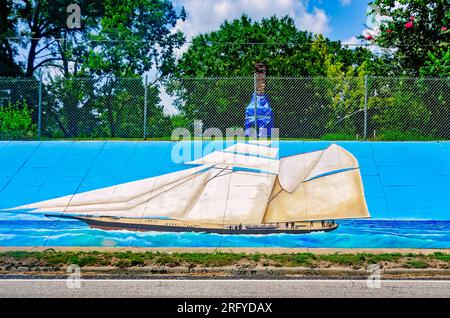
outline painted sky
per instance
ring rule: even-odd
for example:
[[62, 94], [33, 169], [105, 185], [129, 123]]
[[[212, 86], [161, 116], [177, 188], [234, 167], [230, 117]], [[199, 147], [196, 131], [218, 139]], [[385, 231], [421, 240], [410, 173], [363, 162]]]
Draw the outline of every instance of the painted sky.
[[176, 27], [186, 34], [189, 39], [197, 34], [215, 30], [226, 19], [231, 20], [237, 18], [244, 12], [253, 19], [257, 20], [274, 15], [279, 16], [290, 15], [295, 21], [297, 26], [301, 29], [323, 34], [329, 38], [347, 43], [356, 41], [354, 36], [360, 35], [365, 28], [367, 6], [370, 0], [175, 0], [174, 5], [179, 11], [183, 5], [187, 12], [187, 18], [185, 22], [180, 22]]

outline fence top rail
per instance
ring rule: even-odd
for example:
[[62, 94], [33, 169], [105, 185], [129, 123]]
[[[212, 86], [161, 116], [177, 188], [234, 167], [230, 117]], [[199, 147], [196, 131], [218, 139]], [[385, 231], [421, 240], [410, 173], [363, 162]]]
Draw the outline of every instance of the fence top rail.
[[[342, 77], [332, 76], [266, 76], [266, 79], [271, 80], [335, 80], [358, 79], [362, 80], [366, 76], [346, 76]], [[197, 77], [187, 77], [170, 77], [160, 81], [195, 80], [253, 80], [254, 76], [219, 76]], [[446, 81], [450, 80], [450, 77], [408, 77], [380, 76], [368, 75], [367, 78], [372, 79], [399, 80], [425, 80]], [[0, 81], [14, 81], [35, 82], [41, 80], [37, 77], [0, 77]], [[63, 77], [58, 80], [72, 81], [80, 80], [99, 81], [106, 80], [108, 77], [100, 77], [96, 78], [86, 77], [73, 77], [65, 78]], [[126, 80], [143, 81], [144, 75], [139, 77], [122, 77], [114, 78], [114, 80]]]
[[[265, 79], [290, 79], [294, 80], [296, 79], [300, 80], [309, 79], [328, 79], [326, 80], [334, 79], [338, 80], [347, 79], [364, 79], [366, 76], [346, 76], [342, 77], [334, 76], [266, 76]], [[253, 79], [255, 78], [252, 76], [212, 76], [210, 77], [173, 77], [169, 79], [174, 80], [204, 80], [209, 79], [207, 80], [220, 79]], [[397, 77], [391, 76], [378, 76], [368, 75], [367, 78], [393, 79], [404, 80], [404, 79], [419, 80], [450, 80], [450, 77], [403, 77], [395, 76]]]
[[373, 79], [388, 79], [407, 80], [446, 80], [450, 80], [450, 77], [407, 77], [409, 76], [401, 77], [395, 77], [383, 76], [379, 76], [369, 75], [368, 78]]
[[38, 81], [41, 80], [37, 77], [5, 77], [1, 76], [0, 79], [0, 81]]
[[[63, 77], [53, 78], [50, 80], [89, 80], [93, 81], [104, 80], [108, 79], [108, 76], [101, 76], [103, 77], [98, 77], [94, 78], [90, 77]], [[34, 77], [14, 77], [0, 76], [0, 81], [4, 80], [7, 81], [39, 81], [40, 79], [38, 76]], [[132, 77], [121, 77], [111, 78], [109, 79], [116, 80], [138, 80], [142, 81], [145, 76], [143, 75], [144, 76]]]

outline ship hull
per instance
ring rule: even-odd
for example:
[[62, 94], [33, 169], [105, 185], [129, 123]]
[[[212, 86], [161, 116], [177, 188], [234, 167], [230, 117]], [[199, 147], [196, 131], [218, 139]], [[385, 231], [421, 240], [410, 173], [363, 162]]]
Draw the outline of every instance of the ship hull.
[[253, 235], [276, 234], [306, 234], [316, 232], [329, 232], [337, 229], [339, 224], [329, 224], [325, 226], [317, 227], [319, 226], [296, 228], [242, 228], [242, 229], [199, 226], [167, 225], [158, 223], [150, 224], [141, 221], [129, 222], [90, 218], [65, 216], [61, 216], [59, 217], [75, 219], [87, 223], [90, 227], [105, 230], [124, 230], [140, 232], [145, 232], [149, 231], [156, 232], [185, 232], [210, 233], [228, 235]]

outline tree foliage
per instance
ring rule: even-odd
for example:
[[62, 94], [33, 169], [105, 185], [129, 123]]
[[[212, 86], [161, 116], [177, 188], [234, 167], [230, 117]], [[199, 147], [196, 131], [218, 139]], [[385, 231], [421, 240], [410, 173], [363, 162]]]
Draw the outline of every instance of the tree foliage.
[[16, 76], [21, 74], [20, 66], [15, 60], [15, 56], [17, 55], [17, 51], [15, 47], [13, 47], [12, 42], [9, 38], [13, 38], [17, 35], [16, 28], [17, 18], [11, 14], [12, 12], [13, 0], [0, 0], [0, 76]]
[[422, 76], [422, 79], [397, 79], [395, 83], [390, 79], [373, 79], [371, 89], [378, 94], [369, 98], [369, 107], [372, 111], [371, 121], [375, 127], [382, 131], [401, 132], [408, 131], [417, 135], [444, 138], [450, 138], [450, 125], [448, 119], [450, 115], [450, 82], [444, 79], [437, 80], [427, 77], [442, 77], [447, 78], [450, 74], [450, 49], [449, 45], [450, 35], [448, 30], [450, 23], [450, 3], [446, 0], [375, 0], [369, 4], [370, 8], [369, 14], [378, 20], [379, 28], [373, 39], [376, 44], [384, 48], [388, 48], [392, 50], [391, 74], [403, 77], [413, 77]]
[[[243, 126], [244, 110], [254, 90], [254, 62], [263, 62], [268, 65], [269, 73], [266, 90], [275, 113], [275, 122], [283, 137], [319, 138], [325, 133], [339, 133], [349, 136], [362, 135], [364, 128], [363, 108], [367, 105], [369, 114], [368, 131], [393, 136], [405, 131], [427, 136], [450, 138], [450, 90], [449, 81], [436, 81], [432, 79], [406, 80], [411, 76], [446, 77], [450, 75], [449, 27], [450, 19], [449, 2], [445, 0], [373, 0], [368, 14], [379, 18], [379, 28], [370, 40], [384, 49], [389, 49], [390, 54], [376, 54], [365, 48], [348, 48], [323, 36], [298, 29], [291, 17], [272, 17], [253, 22], [246, 14], [235, 20], [223, 22], [217, 30], [196, 36], [178, 61], [174, 53], [184, 42], [184, 35], [172, 28], [187, 15], [183, 8], [178, 14], [169, 0], [77, 1], [81, 9], [82, 25], [77, 29], [67, 29], [66, 24], [68, 0], [38, 0], [22, 1], [0, 0], [0, 75], [24, 75], [30, 81], [21, 83], [11, 79], [0, 81], [0, 105], [24, 105], [33, 123], [37, 123], [37, 71], [45, 67], [50, 70], [43, 87], [44, 135], [51, 137], [130, 137], [143, 135], [143, 117], [148, 117], [147, 137], [169, 136], [172, 127], [191, 126], [194, 119], [202, 119], [205, 128], [214, 127], [222, 129]], [[181, 113], [170, 118], [164, 114], [159, 94], [162, 83], [177, 97], [176, 104]], [[145, 84], [141, 75], [150, 71], [156, 74], [156, 80]], [[16, 61], [20, 45], [27, 53], [23, 65]], [[147, 91], [147, 115], [143, 109], [145, 91]], [[386, 79], [377, 76], [400, 76], [400, 79]], [[29, 41], [17, 41], [16, 37], [28, 37]], [[365, 75], [370, 75], [366, 86]]]
[[[36, 71], [45, 68], [49, 70], [43, 90], [43, 108], [46, 114], [44, 134], [63, 137], [93, 136], [108, 135], [112, 137], [124, 137], [131, 136], [143, 131], [142, 122], [144, 115], [144, 85], [141, 74], [155, 69], [158, 76], [166, 76], [171, 70], [174, 64], [174, 50], [184, 43], [183, 33], [170, 31], [178, 21], [186, 16], [183, 9], [179, 15], [174, 9], [170, 0], [130, 0], [118, 2], [110, 0], [102, 1], [81, 0], [77, 2], [81, 10], [81, 27], [73, 29], [67, 27], [66, 22], [68, 15], [66, 8], [74, 1], [62, 0], [33, 0], [31, 1], [7, 1], [0, 4], [9, 10], [8, 32], [15, 32], [22, 38], [29, 38], [29, 41], [17, 41], [9, 48], [5, 45], [10, 42], [1, 41], [1, 51], [9, 49], [10, 55], [15, 55], [14, 47], [21, 45], [27, 51], [23, 74], [30, 79], [37, 75]], [[170, 118], [165, 118], [158, 94], [157, 83], [147, 83], [148, 98], [147, 105], [148, 130], [150, 134], [161, 134], [163, 130], [160, 122], [170, 122]], [[37, 120], [37, 109], [36, 96], [30, 97], [23, 95], [23, 100], [30, 104], [33, 120]], [[14, 65], [2, 55], [1, 64]], [[7, 92], [19, 82], [7, 82], [14, 86], [4, 87]], [[2, 23], [2, 35], [5, 27]], [[3, 22], [3, 11], [1, 17]]]
[[[371, 52], [361, 47], [354, 50], [342, 48], [341, 43], [337, 41], [332, 41], [321, 36], [297, 29], [292, 18], [286, 16], [282, 18], [272, 17], [253, 22], [248, 16], [244, 15], [239, 19], [224, 22], [217, 31], [199, 35], [194, 37], [191, 44], [178, 63], [177, 76], [201, 77], [212, 76], [250, 76], [254, 73], [254, 62], [264, 62], [268, 65], [271, 76], [318, 76], [325, 75], [326, 71], [324, 64], [327, 58], [331, 57], [332, 63], [338, 62], [342, 63], [345, 69], [360, 64], [366, 60], [372, 58]], [[327, 47], [327, 51], [324, 55], [321, 46]]]
[[[273, 17], [254, 22], [244, 14], [240, 19], [224, 22], [217, 31], [199, 35], [193, 38], [192, 43], [180, 59], [176, 73], [177, 77], [226, 77], [209, 80], [179, 80], [170, 88], [179, 96], [178, 108], [189, 118], [202, 120], [205, 127], [216, 127], [222, 129], [235, 126], [244, 121], [244, 108], [250, 100], [253, 89], [254, 62], [263, 62], [268, 65], [269, 75], [266, 91], [270, 98], [272, 107], [276, 115], [275, 121], [282, 137], [302, 136], [310, 138], [320, 137], [326, 126], [332, 127], [338, 112], [337, 108], [344, 106], [336, 100], [337, 91], [333, 91], [336, 77], [356, 76], [369, 71], [378, 71], [375, 65], [378, 58], [365, 48], [350, 49], [343, 47], [340, 42], [297, 29], [292, 18], [287, 16], [281, 18]], [[363, 90], [358, 90], [358, 103], [352, 103], [352, 109], [359, 109]], [[313, 77], [317, 79], [290, 79], [281, 77]], [[241, 79], [225, 78], [231, 76], [245, 76]], [[338, 106], [323, 107], [337, 102]], [[355, 88], [348, 87], [349, 94]]]
[[171, 32], [171, 28], [175, 26], [178, 20], [184, 19], [184, 16], [177, 14], [170, 1], [161, 0], [149, 1], [135, 0], [127, 0], [126, 4], [118, 5], [116, 1], [107, 0], [103, 2], [105, 14], [100, 19], [99, 34], [89, 34], [88, 38], [93, 44], [83, 64], [83, 73], [91, 75], [112, 75], [119, 77], [139, 76], [154, 67], [164, 75], [171, 71], [174, 63], [174, 49], [179, 48], [184, 42], [184, 35], [180, 32]]
[[395, 48], [393, 64], [397, 65], [398, 75], [416, 76], [420, 75], [449, 76], [448, 67], [450, 33], [447, 31], [450, 27], [450, 2], [446, 0], [375, 0], [369, 4], [370, 9], [369, 14], [379, 20], [379, 31], [374, 40], [376, 44], [382, 47]]
[[18, 102], [14, 104], [8, 103], [7, 105], [0, 107], [0, 139], [29, 139], [34, 137], [36, 133], [36, 126], [32, 123], [32, 119], [28, 108], [26, 104]]
[[30, 41], [20, 41], [18, 44], [28, 51], [25, 64], [25, 76], [32, 77], [38, 69], [44, 66], [52, 66], [61, 69], [65, 74], [69, 74], [69, 62], [76, 63], [86, 52], [86, 48], [82, 45], [77, 43], [81, 40], [83, 35], [94, 28], [96, 24], [96, 19], [103, 14], [103, 7], [100, 2], [91, 0], [81, 0], [77, 2], [83, 12], [81, 24], [81, 28], [68, 28], [66, 24], [67, 20], [67, 7], [74, 2], [70, 0], [32, 0], [28, 1], [13, 1], [13, 5], [11, 14], [17, 21], [20, 26], [20, 30], [17, 34], [22, 38], [28, 38]]

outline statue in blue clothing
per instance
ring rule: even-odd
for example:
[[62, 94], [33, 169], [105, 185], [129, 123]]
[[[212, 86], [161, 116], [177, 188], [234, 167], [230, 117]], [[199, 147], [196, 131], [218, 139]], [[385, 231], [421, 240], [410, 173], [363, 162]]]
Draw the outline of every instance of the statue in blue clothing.
[[274, 117], [272, 109], [270, 106], [270, 101], [268, 96], [265, 92], [267, 67], [264, 63], [256, 63], [255, 68], [255, 86], [256, 92], [253, 93], [251, 100], [245, 110], [245, 133], [246, 137], [254, 137], [256, 131], [257, 138], [271, 137], [272, 130], [274, 127]]

